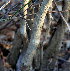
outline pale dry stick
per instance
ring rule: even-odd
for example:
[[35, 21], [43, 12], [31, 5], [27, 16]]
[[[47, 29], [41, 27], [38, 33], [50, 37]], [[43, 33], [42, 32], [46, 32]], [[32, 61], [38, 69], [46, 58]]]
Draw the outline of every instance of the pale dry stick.
[[[69, 25], [63, 16], [61, 12], [59, 12], [60, 15], [63, 20], [67, 26], [70, 32], [70, 28]], [[55, 1], [53, 1], [58, 11], [59, 11], [59, 10]]]
[[12, 1], [10, 0], [8, 2], [3, 5], [0, 9], [1, 11], [4, 7], [5, 9], [5, 5], [6, 6]]
[[70, 62], [65, 59], [64, 59], [60, 57], [57, 58], [65, 62], [70, 63]]

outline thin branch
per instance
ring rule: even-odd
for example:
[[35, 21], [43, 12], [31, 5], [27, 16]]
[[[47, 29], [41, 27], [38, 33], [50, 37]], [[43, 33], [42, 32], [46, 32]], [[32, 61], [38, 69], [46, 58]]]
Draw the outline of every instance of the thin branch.
[[58, 57], [58, 59], [63, 60], [65, 62], [70, 63], [70, 62], [65, 59], [64, 59], [60, 57]]
[[12, 21], [14, 20], [12, 19], [7, 22], [7, 23], [0, 25], [0, 30], [5, 29], [8, 24]]
[[[63, 16], [61, 12], [59, 12], [60, 15], [62, 19], [65, 23], [67, 26], [70, 32], [70, 28], [69, 25]], [[58, 11], [59, 11], [59, 10], [55, 1], [53, 0], [54, 3]]]
[[9, 44], [7, 43], [13, 44], [13, 42], [4, 41], [0, 41], [2, 43], [6, 45]]

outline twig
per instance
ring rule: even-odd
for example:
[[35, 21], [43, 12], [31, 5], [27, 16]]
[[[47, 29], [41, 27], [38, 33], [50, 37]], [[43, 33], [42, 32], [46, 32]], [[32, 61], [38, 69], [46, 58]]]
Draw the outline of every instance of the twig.
[[58, 59], [63, 60], [65, 62], [66, 62], [70, 63], [70, 62], [60, 57], [58, 57]]
[[6, 23], [1, 26], [0, 25], [0, 30], [5, 29], [3, 28], [7, 28], [5, 27], [14, 19], [9, 20], [7, 23]]
[[13, 44], [13, 42], [4, 41], [0, 41], [2, 43], [6, 45], [9, 44], [7, 43]]
[[[63, 16], [61, 12], [58, 12], [60, 15], [62, 19], [65, 23], [67, 26], [70, 32], [70, 28], [69, 25]], [[55, 1], [53, 0], [54, 3], [58, 11], [59, 11], [59, 10]]]
[[1, 10], [12, 1], [10, 0], [8, 2], [3, 5], [0, 9]]

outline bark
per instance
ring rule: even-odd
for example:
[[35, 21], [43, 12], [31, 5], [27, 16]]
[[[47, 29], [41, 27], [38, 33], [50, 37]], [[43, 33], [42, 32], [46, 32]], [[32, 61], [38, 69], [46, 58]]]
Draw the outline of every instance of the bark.
[[4, 68], [1, 56], [0, 54], [0, 71], [4, 71]]
[[36, 69], [39, 69], [40, 63], [40, 42], [38, 47], [37, 47], [35, 59], [35, 65]]
[[[28, 47], [28, 37], [27, 37], [27, 32], [26, 32], [26, 23], [24, 19], [21, 19], [20, 22], [21, 22], [21, 26], [20, 27], [21, 38], [22, 38], [23, 44], [24, 45], [20, 56], [19, 56], [19, 59], [18, 58], [17, 65], [18, 67], [20, 67], [21, 60], [24, 57], [24, 55]], [[28, 5], [24, 7], [22, 11], [24, 12], [24, 15], [26, 15], [27, 14], [27, 10], [26, 9], [28, 8]], [[23, 5], [27, 4], [27, 0], [23, 0], [22, 2], [23, 2], [22, 7]], [[25, 20], [27, 16], [25, 16]], [[26, 11], [25, 10], [26, 10]], [[24, 11], [25, 11], [25, 12]]]
[[43, 59], [43, 43], [41, 43], [40, 46], [40, 71], [42, 71]]
[[[23, 44], [24, 45], [24, 48], [26, 53], [26, 52], [28, 46], [28, 37], [27, 37], [27, 32], [26, 32], [26, 23], [24, 19], [21, 19], [20, 23], [21, 22], [20, 31], [22, 36]], [[28, 8], [28, 5], [27, 5], [23, 8], [23, 11], [25, 16], [27, 14], [27, 10], [26, 9]], [[28, 0], [23, 0], [23, 6], [26, 4], [26, 5]], [[26, 19], [27, 16], [24, 17]], [[25, 10], [26, 10], [26, 11]], [[25, 11], [25, 12], [24, 11]]]
[[39, 4], [40, 3], [44, 0], [39, 0]]
[[[21, 20], [21, 25], [19, 30], [18, 28], [16, 35], [15, 33], [15, 37], [13, 43], [13, 47], [9, 55], [8, 54], [7, 62], [9, 62], [9, 63], [12, 67], [13, 69], [16, 68], [16, 64], [20, 53], [20, 48], [22, 44], [22, 40], [24, 44], [25, 52], [27, 50], [28, 42], [28, 40], [26, 30], [26, 24], [24, 20]], [[24, 12], [25, 10], [24, 15], [27, 14], [27, 11], [25, 11], [27, 7], [28, 9], [28, 6], [27, 6], [26, 5], [23, 10]], [[23, 2], [25, 6], [25, 4], [27, 3], [25, 2], [27, 1]], [[26, 16], [25, 17], [26, 19]]]
[[[57, 44], [55, 52], [54, 57], [51, 64], [50, 65], [50, 69], [51, 67], [50, 71], [51, 71], [52, 68], [53, 70], [55, 65], [56, 59], [58, 59], [58, 55], [60, 50], [58, 49], [62, 46], [60, 46], [62, 42], [62, 39], [59, 44], [59, 41], [58, 44]], [[67, 9], [68, 11], [70, 4], [69, 6], [69, 2], [66, 0], [64, 0], [65, 5], [63, 7], [65, 8], [62, 10], [66, 10]], [[64, 21], [62, 26], [61, 29], [62, 33], [61, 35], [65, 35], [64, 34], [66, 28], [62, 28], [63, 27], [66, 27], [66, 24], [64, 24]], [[69, 13], [70, 12], [65, 12], [64, 15], [64, 19], [65, 17], [66, 21], [68, 21]], [[63, 36], [58, 39], [61, 39], [65, 36]]]
[[[59, 25], [57, 30], [59, 30], [55, 32], [57, 33], [55, 33], [57, 37], [56, 36], [56, 41], [55, 39], [56, 44], [52, 44], [55, 46], [51, 48], [55, 48], [54, 56], [53, 57], [52, 62], [51, 62], [49, 71], [53, 71], [55, 66], [56, 59], [58, 59], [58, 56], [60, 49], [63, 38], [64, 35], [62, 31], [64, 31], [62, 29], [62, 25]], [[61, 24], [61, 23], [60, 22], [60, 24]]]
[[33, 61], [34, 62], [33, 69], [39, 69], [40, 63], [40, 45], [39, 45], [36, 50], [36, 53], [33, 58], [34, 58]]
[[58, 44], [56, 43], [60, 41], [61, 40], [58, 41], [59, 37], [61, 33], [58, 32], [62, 32], [60, 30], [60, 26], [58, 26], [58, 28], [53, 37], [51, 40], [50, 44], [47, 49], [44, 55], [44, 59], [42, 60], [44, 60], [43, 65], [43, 71], [44, 69], [47, 70], [48, 62], [49, 64], [49, 58], [50, 60], [52, 56], [56, 45]]
[[[48, 1], [44, 0], [42, 3], [42, 4], [36, 16], [33, 27], [33, 31], [31, 37], [29, 45], [25, 55], [22, 60], [21, 62], [22, 62], [21, 66], [22, 65], [21, 67], [22, 71], [30, 71], [32, 70], [31, 67], [32, 62], [33, 58], [34, 55], [39, 44], [40, 40], [41, 31], [44, 21], [46, 14], [46, 13], [48, 10], [53, 0], [46, 0]], [[26, 70], [24, 70], [24, 69], [25, 69]]]
[[[62, 10], [70, 10], [70, 0], [64, 0], [64, 4], [63, 7], [64, 9]], [[63, 67], [62, 71], [70, 71], [70, 66], [69, 68], [70, 64], [70, 63], [66, 62], [64, 66]], [[70, 14], [69, 11], [64, 13], [63, 14], [66, 20], [68, 20]]]
[[[41, 42], [39, 47], [37, 48], [36, 53], [36, 63], [35, 61], [36, 65], [36, 68], [40, 70], [41, 71], [42, 71], [43, 58], [43, 43], [47, 38], [49, 31], [51, 23], [51, 13], [47, 15], [49, 17], [45, 20], [49, 21], [45, 23], [48, 23], [47, 27], [48, 26], [46, 29], [46, 32], [44, 37], [43, 35], [44, 40]], [[51, 10], [52, 12], [52, 8], [50, 10], [49, 8], [49, 12]], [[42, 0], [40, 0], [40, 1], [41, 1]], [[52, 4], [51, 3], [51, 5], [52, 5]]]
[[[31, 20], [27, 21], [30, 28], [30, 29], [34, 28], [33, 27], [34, 20], [34, 15], [32, 15], [28, 16], [29, 19], [33, 19], [33, 20]], [[29, 9], [29, 11], [28, 9], [29, 14], [34, 14], [34, 9], [32, 5]], [[27, 28], [29, 39], [30, 40], [32, 32], [32, 31], [33, 30], [29, 30], [28, 26]], [[32, 2], [29, 4], [29, 6], [34, 3], [32, 3]]]
[[[47, 25], [48, 23], [46, 30], [44, 41], [47, 40], [47, 37], [49, 33], [52, 20], [52, 16], [51, 13], [48, 13], [47, 16], [47, 22], [48, 20]], [[52, 2], [50, 7], [49, 10], [50, 11], [52, 11], [51, 5], [52, 6]]]
[[62, 71], [70, 71], [70, 61], [69, 63], [65, 62], [63, 66], [63, 67]]
[[11, 65], [13, 69], [16, 68], [16, 63], [18, 59], [20, 53], [20, 49], [22, 41], [21, 36], [18, 28], [17, 34], [16, 32], [15, 37], [13, 43], [13, 48], [11, 50], [10, 54], [8, 55], [7, 62]]
[[[61, 44], [64, 36], [64, 33], [66, 28], [66, 25], [63, 20], [63, 23], [61, 25], [59, 24], [59, 26], [58, 27], [56, 33], [54, 35], [51, 41], [51, 43], [50, 46], [48, 48], [45, 54], [46, 55], [45, 61], [47, 62], [44, 65], [46, 64], [45, 68], [47, 68], [47, 66], [49, 62], [49, 60], [52, 57], [53, 51], [55, 49], [55, 54], [54, 54], [54, 57], [51, 64], [50, 64], [50, 70], [49, 71], [53, 71], [57, 57], [58, 58], [58, 55], [60, 50]], [[65, 13], [65, 19], [69, 19], [66, 17], [67, 16], [67, 13]], [[58, 23], [62, 23], [60, 22], [60, 19]], [[52, 52], [51, 51], [52, 51]], [[47, 54], [47, 55], [46, 54]]]
[[[48, 34], [50, 29], [51, 21], [52, 23], [51, 14], [50, 12], [48, 15], [47, 13], [48, 20], [47, 18], [48, 23], [47, 21], [48, 25], [47, 24], [48, 28], [47, 26], [46, 30], [45, 36], [43, 36], [44, 39], [41, 44], [40, 49], [40, 71], [43, 71], [42, 67], [43, 65], [43, 43], [46, 39], [47, 41]], [[50, 7], [49, 11], [52, 11], [52, 8]], [[51, 3], [51, 5], [52, 5], [52, 4]]]

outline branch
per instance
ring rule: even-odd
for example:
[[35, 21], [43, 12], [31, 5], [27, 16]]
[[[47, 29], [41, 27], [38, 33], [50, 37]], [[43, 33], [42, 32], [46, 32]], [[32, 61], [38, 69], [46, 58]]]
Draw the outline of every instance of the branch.
[[[63, 16], [61, 12], [59, 12], [60, 15], [62, 19], [67, 26], [70, 32], [70, 28], [69, 25]], [[55, 1], [53, 0], [54, 3], [58, 11], [59, 11], [59, 10]]]
[[9, 44], [7, 43], [13, 44], [13, 42], [1, 41], [0, 42], [6, 45]]
[[[47, 13], [44, 13], [48, 11], [51, 4], [53, 0], [44, 0], [42, 3], [42, 4], [35, 18], [34, 25], [33, 24], [33, 28], [32, 32], [33, 30], [31, 37], [29, 45], [25, 55], [21, 61], [22, 62], [21, 69], [22, 67], [22, 71], [27, 71], [31, 71], [31, 66], [33, 58], [34, 55], [38, 46], [40, 41], [40, 37], [42, 28], [46, 14]], [[24, 70], [24, 69], [25, 69], [26, 70]]]
[[[57, 33], [60, 33], [56, 35], [57, 37], [56, 43], [58, 43], [55, 45], [55, 52], [54, 52], [54, 55], [51, 64], [50, 64], [50, 70], [53, 70], [55, 65], [56, 59], [58, 59], [58, 54], [59, 54], [60, 49], [64, 35], [64, 33], [66, 28], [66, 22], [68, 20], [68, 15], [70, 13], [64, 12], [64, 17], [63, 17], [63, 15], [60, 13], [60, 15], [61, 16], [60, 19], [58, 23], [61, 23], [61, 24], [59, 24], [60, 27], [59, 28], [57, 28], [57, 30], [59, 29], [60, 31], [57, 31]], [[68, 9], [68, 5], [67, 5], [68, 3], [67, 3], [67, 0], [64, 0], [65, 6], [63, 6], [64, 7], [64, 11], [65, 9]], [[62, 21], [62, 19], [64, 20]], [[65, 19], [64, 18], [65, 17]], [[58, 36], [58, 35], [60, 35]], [[58, 39], [58, 38], [60, 38]], [[66, 20], [65, 20], [66, 19]], [[54, 40], [55, 41], [55, 40]], [[54, 45], [54, 44], [53, 44]], [[53, 47], [52, 48], [53, 48]]]
[[58, 59], [63, 60], [65, 62], [70, 63], [70, 62], [65, 59], [64, 59], [60, 57], [58, 57]]

